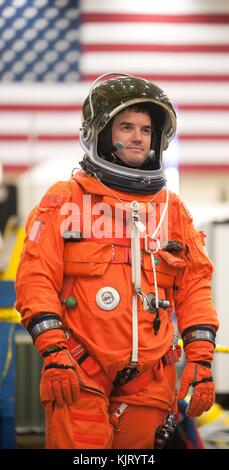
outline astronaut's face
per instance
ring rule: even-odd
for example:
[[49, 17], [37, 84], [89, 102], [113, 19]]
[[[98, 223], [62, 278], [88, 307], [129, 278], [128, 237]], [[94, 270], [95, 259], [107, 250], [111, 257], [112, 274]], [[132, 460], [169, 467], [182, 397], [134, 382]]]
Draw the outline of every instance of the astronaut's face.
[[123, 143], [123, 148], [117, 150], [115, 153], [125, 164], [136, 168], [141, 166], [147, 158], [150, 150], [152, 135], [152, 125], [149, 113], [141, 111], [137, 112], [133, 110], [124, 110], [115, 116], [112, 125], [112, 144], [114, 145], [118, 142]]

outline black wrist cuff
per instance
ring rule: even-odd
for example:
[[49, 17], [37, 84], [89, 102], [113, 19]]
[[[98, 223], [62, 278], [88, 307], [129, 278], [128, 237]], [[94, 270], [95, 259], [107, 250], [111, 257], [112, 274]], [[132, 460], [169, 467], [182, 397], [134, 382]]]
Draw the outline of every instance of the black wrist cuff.
[[194, 341], [206, 341], [211, 342], [215, 347], [215, 341], [216, 333], [215, 328], [209, 325], [195, 325], [185, 329], [182, 333], [182, 336], [184, 348], [188, 344]]
[[32, 319], [27, 328], [28, 331], [32, 337], [33, 341], [41, 334], [49, 330], [56, 329], [63, 329], [64, 331], [64, 327], [59, 316], [57, 314], [46, 312], [44, 312], [37, 316]]

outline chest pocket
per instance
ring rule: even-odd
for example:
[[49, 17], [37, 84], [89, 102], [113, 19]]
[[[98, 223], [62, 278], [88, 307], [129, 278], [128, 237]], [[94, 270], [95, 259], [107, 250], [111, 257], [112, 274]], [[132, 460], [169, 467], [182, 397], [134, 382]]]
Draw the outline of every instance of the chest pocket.
[[96, 276], [100, 276], [104, 275], [107, 269], [112, 258], [112, 251], [111, 246], [107, 244], [88, 242], [68, 242], [65, 244], [64, 255], [64, 271], [66, 275], [71, 276], [87, 277]]
[[[155, 263], [157, 278], [157, 282], [159, 287], [166, 288], [172, 287], [174, 284], [175, 278], [182, 276], [183, 270], [187, 263], [179, 257], [171, 253], [161, 250], [155, 254]], [[154, 282], [153, 277], [153, 272], [150, 255], [147, 253], [143, 253], [142, 267], [145, 275], [147, 279], [150, 283]]]

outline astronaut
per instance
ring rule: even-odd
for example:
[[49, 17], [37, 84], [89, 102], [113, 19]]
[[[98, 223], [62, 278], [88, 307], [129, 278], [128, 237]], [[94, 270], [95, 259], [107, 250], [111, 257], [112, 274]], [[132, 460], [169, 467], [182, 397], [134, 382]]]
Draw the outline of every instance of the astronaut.
[[183, 399], [190, 389], [192, 393], [187, 415], [194, 417], [209, 409], [214, 402], [214, 385], [211, 371], [218, 321], [211, 297], [211, 280], [213, 265], [204, 252], [202, 235], [194, 228], [191, 217], [178, 196], [167, 189], [162, 160], [163, 153], [176, 133], [176, 113], [166, 94], [157, 86], [142, 78], [117, 74], [104, 74], [93, 83], [82, 108], [81, 141], [85, 154], [80, 163], [82, 170], [75, 172], [70, 180], [55, 183], [27, 218], [25, 243], [16, 278], [17, 299], [16, 307], [21, 314], [23, 323], [44, 361], [41, 377], [40, 394], [46, 417], [46, 448], [127, 448], [153, 448], [155, 444], [155, 431], [160, 426], [165, 426], [166, 418], [176, 412], [177, 401], [176, 380], [176, 364], [181, 353], [174, 338], [174, 329], [171, 316], [175, 309], [178, 328], [183, 340], [186, 361], [179, 388], [179, 398]]

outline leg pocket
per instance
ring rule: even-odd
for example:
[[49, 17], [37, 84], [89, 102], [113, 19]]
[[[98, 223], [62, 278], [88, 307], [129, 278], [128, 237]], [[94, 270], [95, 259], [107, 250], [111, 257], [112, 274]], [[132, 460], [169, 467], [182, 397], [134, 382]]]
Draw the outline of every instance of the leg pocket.
[[73, 426], [73, 436], [75, 444], [75, 448], [94, 448], [107, 449], [111, 448], [113, 441], [113, 430], [109, 421], [108, 404], [107, 398], [81, 390], [80, 398], [79, 402], [76, 402], [76, 406], [71, 407], [71, 411]]
[[[97, 449], [111, 448], [113, 440], [113, 431], [109, 421], [108, 408], [108, 402], [106, 398], [99, 395], [81, 390], [79, 399], [70, 406], [59, 407], [49, 402], [44, 403], [46, 418], [46, 436], [47, 448], [60, 449]], [[52, 411], [50, 405], [53, 407]]]

